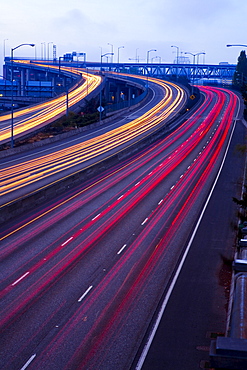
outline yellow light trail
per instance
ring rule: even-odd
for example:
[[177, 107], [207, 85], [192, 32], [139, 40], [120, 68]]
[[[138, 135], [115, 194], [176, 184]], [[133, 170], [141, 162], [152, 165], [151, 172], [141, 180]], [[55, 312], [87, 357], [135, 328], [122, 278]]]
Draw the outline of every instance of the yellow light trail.
[[[66, 113], [66, 104], [67, 96], [63, 95], [55, 99], [14, 112], [14, 135], [15, 137], [25, 132], [35, 128], [57, 118]], [[68, 105], [71, 107], [79, 102], [94, 90], [101, 82], [101, 77], [75, 68], [61, 67], [61, 70], [84, 76], [85, 82], [77, 86], [68, 93]], [[0, 123], [2, 127], [0, 129], [0, 141], [5, 142], [10, 139], [11, 131], [10, 133], [11, 118], [11, 114], [0, 116]], [[34, 63], [38, 66], [48, 67], [46, 66], [39, 63]], [[52, 67], [57, 69], [59, 67]]]
[[[3, 195], [50, 176], [75, 166], [80, 165], [90, 159], [95, 158], [100, 155], [106, 153], [123, 145], [127, 145], [130, 140], [134, 139], [138, 140], [141, 136], [146, 135], [160, 123], [172, 114], [176, 108], [180, 105], [184, 98], [184, 91], [178, 86], [174, 84], [165, 82], [161, 80], [150, 78], [149, 81], [158, 84], [164, 91], [164, 98], [159, 101], [153, 108], [141, 116], [126, 124], [91, 139], [85, 141], [40, 157], [36, 159], [29, 160], [22, 163], [11, 166], [1, 170], [1, 180], [0, 193]], [[176, 89], [177, 95], [174, 97], [171, 86]]]

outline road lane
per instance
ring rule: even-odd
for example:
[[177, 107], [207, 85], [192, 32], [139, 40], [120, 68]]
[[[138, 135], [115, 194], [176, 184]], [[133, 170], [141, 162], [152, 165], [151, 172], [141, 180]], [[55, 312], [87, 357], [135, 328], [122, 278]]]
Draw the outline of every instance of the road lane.
[[[14, 136], [15, 138], [27, 133], [34, 129], [36, 129], [60, 117], [66, 113], [67, 105], [67, 96], [65, 94], [54, 99], [19, 110], [13, 112]], [[67, 67], [61, 67], [61, 71], [81, 76], [81, 80], [68, 92], [68, 106], [72, 107], [79, 102], [100, 85], [101, 81], [101, 77], [98, 75], [87, 73], [79, 69], [74, 68], [73, 70]], [[0, 115], [0, 143], [2, 144], [10, 140], [11, 114]], [[37, 62], [31, 64], [41, 66], [43, 65]], [[55, 66], [51, 66], [50, 69], [59, 69]], [[26, 61], [26, 63], [30, 63], [30, 61]], [[16, 64], [19, 61], [15, 61]], [[20, 62], [24, 64], [24, 61]], [[42, 66], [46, 67], [48, 66], [44, 65]]]
[[[97, 368], [103, 359], [105, 369], [114, 367], [127, 369], [137, 350], [157, 301], [168, 282], [181, 253], [182, 239], [186, 239], [209, 186], [215, 172], [231, 126], [231, 120], [237, 104], [233, 94], [216, 90], [212, 92], [203, 89], [209, 98], [204, 102], [207, 106], [206, 119], [202, 122], [194, 117], [166, 139], [153, 146], [154, 153], [150, 150], [148, 162], [143, 154], [131, 163], [132, 167], [127, 177], [122, 176], [124, 183], [120, 186], [121, 169], [115, 171], [116, 180], [108, 179], [114, 186], [105, 192], [96, 191], [95, 210], [88, 206], [83, 217], [79, 216], [77, 226], [75, 220], [76, 212], [74, 208], [70, 218], [67, 212], [63, 225], [68, 224], [66, 235], [61, 235], [61, 224], [55, 222], [51, 228], [57, 228], [56, 238], [36, 233], [40, 238], [28, 240], [28, 234], [21, 240], [18, 231], [3, 239], [5, 244], [2, 250], [3, 265], [8, 264], [2, 282], [4, 294], [1, 307], [2, 317], [0, 324], [4, 330], [2, 350], [6, 357], [6, 366], [20, 366], [31, 358], [30, 367], [61, 369], [66, 362], [68, 367]], [[10, 238], [15, 238], [16, 247], [9, 253], [5, 254]], [[143, 174], [134, 171], [134, 166], [142, 160], [145, 165]], [[225, 109], [225, 115], [219, 123], [215, 116], [221, 109]], [[26, 266], [21, 263], [17, 269], [18, 255], [26, 260]], [[28, 257], [33, 248], [33, 243], [37, 244], [36, 254]], [[102, 197], [100, 210], [96, 205], [100, 197]], [[17, 348], [21, 337], [23, 345]], [[20, 251], [21, 244], [25, 246], [24, 251]], [[127, 163], [124, 172], [128, 174]], [[17, 356], [11, 360], [14, 351]], [[66, 344], [66, 354], [62, 349]]]
[[69, 141], [63, 149], [57, 149], [54, 146], [49, 154], [41, 155], [37, 151], [35, 159], [24, 160], [20, 157], [15, 161], [2, 161], [1, 165], [1, 202], [9, 202], [29, 192], [61, 178], [61, 176], [66, 176], [89, 166], [105, 157], [120, 151], [125, 147], [145, 137], [165, 124], [166, 120], [171, 118], [175, 115], [175, 111], [185, 103], [185, 94], [183, 90], [173, 84], [168, 84], [155, 79], [149, 83], [156, 94], [153, 103], [155, 106], [146, 113], [138, 112], [141, 116], [127, 123], [123, 124], [119, 122], [117, 127], [107, 131], [101, 135], [95, 136], [85, 141], [81, 136], [76, 144], [71, 145]]

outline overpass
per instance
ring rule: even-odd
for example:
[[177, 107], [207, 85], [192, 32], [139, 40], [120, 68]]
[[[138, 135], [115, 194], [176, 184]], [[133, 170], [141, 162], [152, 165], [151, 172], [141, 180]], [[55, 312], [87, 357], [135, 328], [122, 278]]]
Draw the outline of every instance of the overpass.
[[[165, 79], [178, 78], [186, 78], [191, 82], [195, 82], [203, 79], [206, 80], [232, 80], [232, 78], [236, 69], [236, 65], [227, 63], [221, 64], [206, 64], [164, 63], [123, 63], [93, 62], [85, 61], [64, 60], [60, 57], [59, 59], [49, 60], [41, 60], [47, 67], [47, 74], [52, 73], [49, 69], [49, 65], [66, 66], [83, 68], [92, 70], [100, 70], [117, 72], [138, 74]], [[10, 67], [11, 63], [10, 57], [5, 57], [5, 75], [7, 71]], [[31, 63], [28, 68], [33, 74]], [[34, 59], [33, 62], [37, 62]], [[37, 74], [37, 67], [36, 72]]]
[[[173, 77], [185, 77], [192, 82], [197, 80], [206, 79], [218, 79], [222, 80], [227, 79], [232, 80], [232, 78], [236, 68], [236, 65], [226, 64], [213, 65], [199, 64], [180, 64], [158, 63], [105, 63], [89, 62], [85, 62], [79, 66], [83, 67], [88, 68], [101, 68], [118, 72], [134, 73], [160, 78], [165, 78], [169, 79]], [[72, 64], [75, 62], [71, 62]]]
[[[61, 94], [68, 92], [73, 88], [76, 83], [79, 83], [82, 77], [82, 73], [75, 73], [75, 69], [81, 68], [75, 63], [61, 62], [59, 57], [59, 63], [55, 62], [24, 59], [17, 59], [12, 62], [10, 58], [6, 56], [4, 68], [4, 79], [0, 81], [0, 108], [4, 106], [8, 108], [13, 100], [15, 107], [19, 107], [32, 104], [44, 100], [56, 97]], [[130, 77], [128, 79], [118, 76], [106, 76], [103, 71], [104, 79], [102, 86], [102, 96], [105, 102], [108, 106], [106, 110], [111, 111], [138, 103], [143, 92], [146, 91], [145, 82], [139, 81]], [[13, 66], [13, 85], [11, 82], [12, 68]], [[61, 68], [63, 66], [67, 67], [67, 70]], [[90, 73], [92, 69], [87, 69]], [[85, 71], [85, 67], [81, 72]]]

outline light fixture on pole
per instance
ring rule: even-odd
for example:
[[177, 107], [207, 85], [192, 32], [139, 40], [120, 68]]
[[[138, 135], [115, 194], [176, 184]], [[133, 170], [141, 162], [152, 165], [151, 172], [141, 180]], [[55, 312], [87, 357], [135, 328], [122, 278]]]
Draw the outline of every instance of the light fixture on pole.
[[48, 42], [47, 45], [47, 58], [49, 62], [49, 44], [53, 44], [53, 42]]
[[199, 64], [199, 55], [204, 55], [207, 53], [203, 52], [199, 52], [198, 54], [197, 52], [197, 64]]
[[[100, 119], [99, 119], [101, 123], [102, 116], [102, 113], [104, 109], [102, 106], [102, 84], [101, 82], [100, 91], [100, 100], [98, 110], [100, 115]], [[102, 78], [102, 61], [103, 57], [110, 55], [115, 55], [112, 53], [106, 53], [102, 55], [102, 53], [101, 54], [101, 58], [100, 73]], [[102, 51], [102, 47], [101, 50]]]
[[184, 52], [184, 54], [189, 54], [193, 56], [193, 64], [195, 64], [195, 58], [197, 54], [196, 54], [189, 52]]
[[[192, 77], [192, 94], [193, 96], [194, 88], [194, 82], [195, 72], [195, 68], [194, 66]], [[198, 53], [194, 53], [196, 54], [189, 52], [184, 52], [184, 54], [189, 54], [193, 56], [193, 65], [195, 65], [195, 58]]]
[[158, 50], [154, 49], [151, 49], [147, 51], [147, 65], [149, 62], [149, 53], [153, 51], [155, 52]]
[[[113, 44], [109, 43], [107, 44], [111, 46], [111, 53], [108, 55], [112, 55], [111, 59], [111, 63], [113, 63], [113, 54], [114, 56], [113, 49]], [[108, 53], [107, 52], [107, 54], [108, 54]]]
[[41, 44], [41, 59], [46, 59], [46, 54], [45, 47], [46, 49], [46, 44], [47, 43], [43, 42]]
[[[175, 64], [178, 64], [179, 56], [179, 47], [174, 45], [170, 46], [173, 48], [176, 48], [177, 50], [177, 57], [176, 60], [177, 58], [177, 63]], [[176, 79], [178, 82], [178, 67], [176, 67]]]
[[118, 46], [118, 65], [119, 63], [119, 50], [122, 48], [124, 48], [124, 46], [120, 46], [119, 48]]
[[243, 44], [228, 44], [225, 46], [230, 47], [236, 46], [241, 47], [247, 47], [247, 45]]
[[14, 48], [11, 48], [11, 148], [15, 147], [14, 146], [14, 127], [13, 106], [13, 54], [14, 50], [23, 46], [29, 46], [34, 47], [35, 45], [36, 44], [32, 44], [24, 43], [19, 45]]
[[[5, 59], [5, 42], [9, 39], [4, 39], [3, 44], [3, 49], [4, 61]], [[3, 68], [3, 72], [4, 74], [4, 70]]]
[[149, 53], [153, 51], [155, 52], [158, 50], [154, 49], [151, 49], [147, 51], [147, 84], [146, 85], [148, 90], [149, 83], [148, 79], [148, 75], [149, 71], [148, 72], [149, 57]]
[[3, 50], [4, 60], [5, 58], [5, 42], [9, 39], [4, 39], [4, 40], [3, 44], [4, 42]]
[[177, 58], [177, 63], [178, 65], [179, 55], [179, 48], [180, 47], [173, 45], [170, 47], [178, 49], [177, 50], [177, 57], [176, 60]]
[[139, 59], [138, 52], [139, 48], [136, 48], [136, 63], [139, 63]]

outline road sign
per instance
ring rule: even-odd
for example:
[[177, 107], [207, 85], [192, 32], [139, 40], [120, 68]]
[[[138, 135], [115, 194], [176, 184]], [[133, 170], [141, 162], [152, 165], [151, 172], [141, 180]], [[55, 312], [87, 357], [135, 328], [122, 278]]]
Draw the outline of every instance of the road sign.
[[103, 112], [104, 110], [105, 109], [101, 106], [100, 106], [96, 109], [100, 112]]

